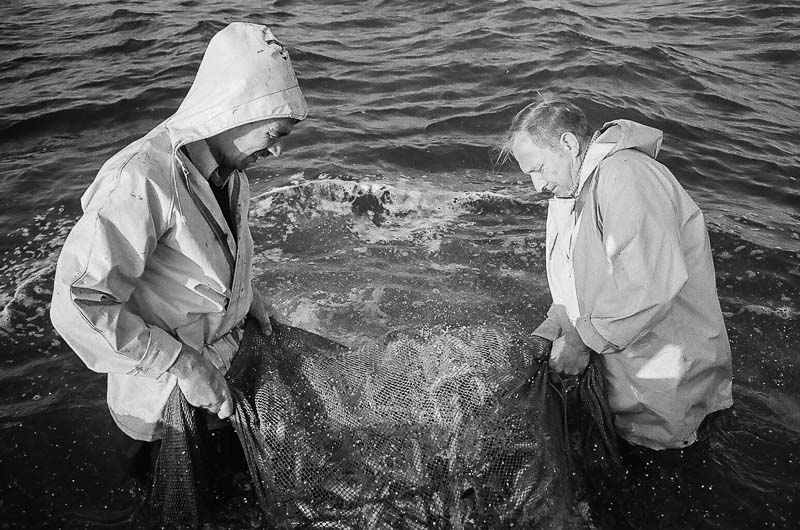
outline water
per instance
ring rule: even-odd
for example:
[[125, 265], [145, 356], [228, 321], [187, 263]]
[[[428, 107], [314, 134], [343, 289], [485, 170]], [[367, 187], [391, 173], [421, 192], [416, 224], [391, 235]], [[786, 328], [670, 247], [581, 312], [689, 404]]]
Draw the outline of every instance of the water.
[[[46, 2], [37, 0], [0, 5], [0, 260], [0, 339], [5, 353], [0, 369], [0, 470], [6, 479], [0, 506], [9, 522], [78, 526], [87, 519], [113, 523], [130, 506], [131, 487], [117, 463], [125, 444], [104, 409], [104, 378], [88, 371], [54, 334], [45, 315], [53, 266], [64, 238], [79, 212], [79, 197], [105, 159], [170, 115], [184, 96], [210, 36], [233, 20], [266, 23], [289, 46], [300, 83], [309, 103], [309, 118], [287, 138], [286, 154], [251, 170], [256, 279], [291, 323], [354, 345], [403, 328], [480, 323], [534, 329], [548, 304], [543, 255], [545, 201], [511, 162], [497, 167], [493, 150], [514, 114], [541, 90], [566, 95], [584, 107], [595, 127], [614, 118], [630, 118], [665, 131], [661, 157], [704, 210], [712, 238], [720, 296], [732, 342], [737, 392], [755, 393], [777, 413], [783, 428], [800, 428], [800, 395], [798, 301], [800, 297], [800, 158], [796, 148], [800, 121], [800, 6], [795, 2], [722, 1], [574, 2], [451, 1], [229, 2]], [[390, 199], [382, 214], [354, 214], [350, 201], [367, 191]]]

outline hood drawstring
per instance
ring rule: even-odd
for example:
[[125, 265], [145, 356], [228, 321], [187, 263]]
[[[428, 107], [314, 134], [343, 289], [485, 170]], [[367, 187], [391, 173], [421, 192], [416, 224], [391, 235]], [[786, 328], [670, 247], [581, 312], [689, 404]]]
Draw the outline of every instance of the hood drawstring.
[[592, 145], [600, 135], [600, 131], [595, 131], [592, 137], [586, 147], [584, 151], [583, 156], [576, 175], [576, 179], [575, 183], [569, 192], [569, 196], [574, 198], [576, 195], [581, 185], [581, 175], [583, 166], [586, 159], [589, 151]]

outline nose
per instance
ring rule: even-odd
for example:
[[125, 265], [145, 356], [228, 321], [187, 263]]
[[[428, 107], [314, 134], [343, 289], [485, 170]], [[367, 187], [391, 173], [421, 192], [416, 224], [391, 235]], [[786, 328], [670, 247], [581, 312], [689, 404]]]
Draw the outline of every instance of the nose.
[[282, 153], [282, 140], [277, 140], [270, 145], [267, 149], [270, 154], [275, 157], [280, 157]]
[[539, 175], [531, 174], [530, 176], [533, 185], [537, 192], [537, 193], [541, 193], [544, 189], [544, 188], [547, 183], [547, 181]]

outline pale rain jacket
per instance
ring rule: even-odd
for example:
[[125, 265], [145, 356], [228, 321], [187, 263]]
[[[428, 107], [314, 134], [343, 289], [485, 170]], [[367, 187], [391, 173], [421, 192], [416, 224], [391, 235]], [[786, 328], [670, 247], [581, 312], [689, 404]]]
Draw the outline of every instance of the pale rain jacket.
[[248, 226], [249, 186], [244, 172], [233, 171], [227, 186], [235, 232], [231, 231], [206, 179], [182, 152], [181, 147], [243, 124], [270, 118], [305, 119], [307, 108], [285, 49], [265, 26], [234, 22], [212, 38], [189, 91], [176, 113], [141, 139], [129, 145], [106, 162], [82, 198], [83, 214], [66, 240], [58, 262], [51, 311], [53, 325], [69, 345], [93, 371], [108, 373], [108, 406], [118, 426], [131, 437], [147, 441], [160, 438], [162, 411], [177, 379], [167, 372], [185, 343], [199, 351], [225, 374], [241, 338], [237, 328], [249, 310], [252, 298], [251, 281], [252, 242]]
[[606, 124], [587, 152], [581, 171], [577, 199], [552, 199], [549, 203], [547, 229], [547, 273], [554, 304], [538, 334], [554, 339], [552, 331], [564, 310], [586, 345], [602, 355], [609, 391], [609, 400], [619, 434], [630, 442], [655, 449], [687, 447], [696, 440], [696, 429], [707, 414], [731, 406], [731, 353], [715, 286], [715, 275], [708, 236], [701, 211], [667, 168], [655, 160], [663, 140], [661, 131], [623, 119]]

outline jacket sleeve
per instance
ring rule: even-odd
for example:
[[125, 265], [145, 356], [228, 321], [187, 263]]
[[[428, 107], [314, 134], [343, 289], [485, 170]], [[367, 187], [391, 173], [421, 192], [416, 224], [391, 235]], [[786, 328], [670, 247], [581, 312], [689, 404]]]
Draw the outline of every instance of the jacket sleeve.
[[576, 323], [576, 328], [584, 343], [598, 353], [613, 353], [624, 349], [654, 327], [666, 317], [674, 300], [688, 279], [685, 261], [680, 239], [680, 229], [670, 189], [670, 180], [658, 173], [667, 169], [625, 154], [620, 161], [609, 160], [608, 168], [601, 168], [601, 179], [597, 187], [597, 202], [605, 255], [589, 257], [608, 262], [612, 270], [611, 278], [600, 288], [593, 307], [584, 308], [587, 314], [581, 316]]
[[533, 335], [539, 336], [552, 342], [561, 336], [565, 322], [569, 322], [564, 306], [556, 304], [552, 304], [548, 310], [546, 319], [533, 331]]
[[142, 176], [123, 171], [114, 174], [101, 176], [90, 188], [84, 214], [72, 229], [65, 243], [58, 261], [51, 310], [51, 319], [57, 331], [91, 370], [106, 373], [120, 373], [158, 378], [173, 364], [183, 346], [165, 330], [146, 322], [130, 308], [128, 302], [145, 267], [169, 221], [164, 202], [149, 181]]

